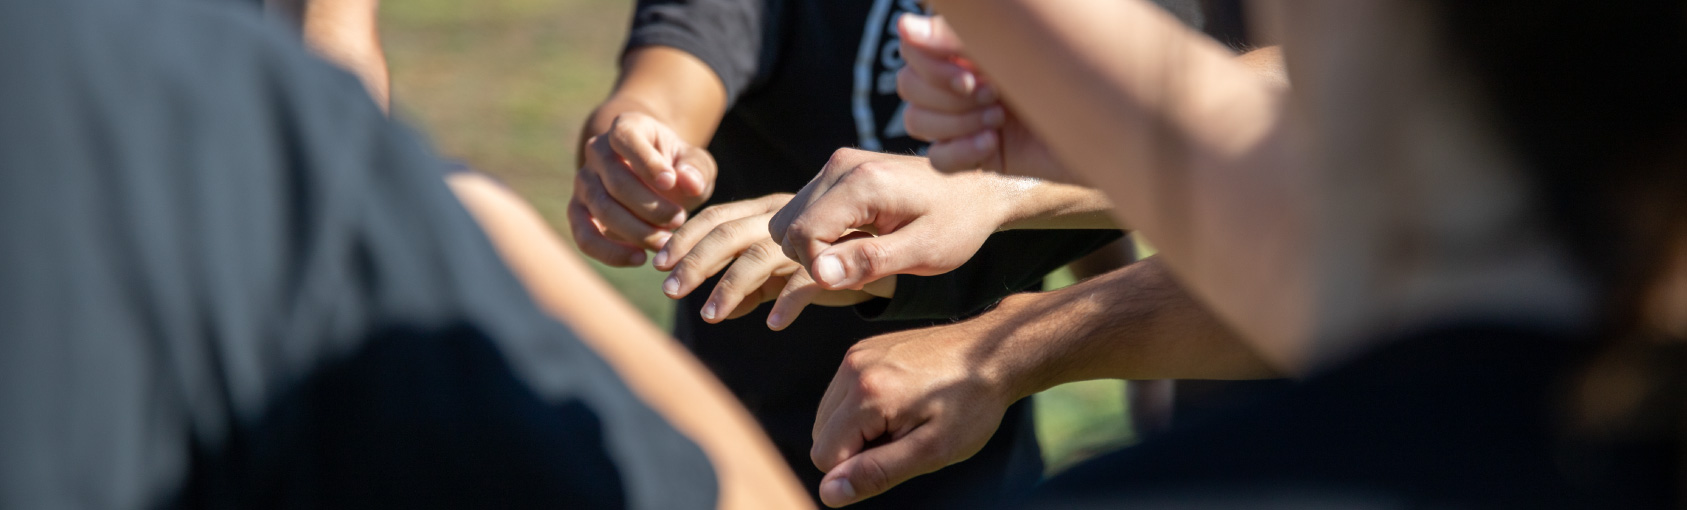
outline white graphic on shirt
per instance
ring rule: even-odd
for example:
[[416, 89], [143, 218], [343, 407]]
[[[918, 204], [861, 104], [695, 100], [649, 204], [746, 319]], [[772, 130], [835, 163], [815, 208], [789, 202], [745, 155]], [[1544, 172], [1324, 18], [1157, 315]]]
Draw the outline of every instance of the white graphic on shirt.
[[883, 151], [883, 139], [907, 136], [902, 114], [908, 106], [902, 102], [888, 119], [879, 119], [871, 106], [874, 95], [896, 95], [896, 75], [905, 62], [901, 56], [899, 35], [894, 25], [902, 12], [924, 13], [917, 0], [876, 0], [868, 14], [854, 69], [854, 83], [851, 97], [853, 114], [858, 134], [858, 145], [862, 150]]

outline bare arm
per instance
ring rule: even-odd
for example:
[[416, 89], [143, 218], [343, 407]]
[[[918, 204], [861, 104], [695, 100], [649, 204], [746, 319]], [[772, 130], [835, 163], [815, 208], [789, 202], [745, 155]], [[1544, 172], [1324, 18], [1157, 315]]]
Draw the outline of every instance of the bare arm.
[[610, 96], [588, 117], [579, 141], [581, 148], [590, 137], [607, 132], [617, 116], [630, 112], [644, 114], [668, 126], [687, 142], [698, 147], [707, 145], [726, 110], [726, 89], [720, 79], [704, 62], [682, 50], [661, 46], [653, 46], [630, 50], [622, 61], [622, 71]]
[[[971, 457], [990, 439], [1008, 405], [1031, 394], [1065, 382], [1104, 378], [1139, 379], [1243, 379], [1276, 377], [1282, 375], [1180, 287], [1156, 257], [1058, 291], [1008, 297], [995, 310], [962, 323], [889, 334], [867, 339], [852, 347], [821, 402], [814, 429], [815, 444], [810, 454], [816, 466], [829, 472], [821, 484], [821, 498], [830, 506], [840, 506], [876, 495], [908, 479]], [[891, 439], [867, 449], [865, 440]]]
[[716, 469], [721, 489], [720, 509], [765, 509], [812, 508], [809, 498], [750, 415], [709, 371], [632, 308], [564, 246], [532, 208], [495, 182], [479, 175], [461, 174], [447, 179], [459, 198], [480, 223], [504, 259], [544, 308], [571, 326], [586, 344], [600, 354], [644, 401], [702, 447]]
[[1263, 82], [1219, 45], [1181, 26], [1177, 21], [1147, 2], [1110, 0], [933, 0], [933, 4], [964, 39], [970, 33], [965, 52], [989, 73], [1002, 95], [1064, 165], [1111, 196], [1119, 218], [1152, 239], [1170, 266], [1213, 311], [1256, 343], [1262, 353], [1281, 366], [1297, 366], [1304, 360], [1304, 338], [1310, 329], [1311, 299], [1307, 238], [1310, 184], [1286, 147], [1282, 89]]
[[329, 60], [347, 69], [360, 78], [378, 104], [385, 108], [390, 104], [389, 72], [378, 32], [378, 16], [379, 0], [269, 0], [265, 2], [271, 10], [280, 12], [299, 25], [301, 34], [306, 45]]
[[689, 53], [671, 47], [651, 46], [630, 50], [623, 60], [622, 72], [610, 97], [589, 116], [580, 134], [574, 194], [567, 210], [575, 241], [584, 254], [611, 266], [638, 266], [648, 260], [646, 251], [661, 249], [676, 228], [687, 220], [687, 211], [701, 205], [711, 195], [717, 168], [705, 147], [725, 112], [726, 86], [710, 67]]

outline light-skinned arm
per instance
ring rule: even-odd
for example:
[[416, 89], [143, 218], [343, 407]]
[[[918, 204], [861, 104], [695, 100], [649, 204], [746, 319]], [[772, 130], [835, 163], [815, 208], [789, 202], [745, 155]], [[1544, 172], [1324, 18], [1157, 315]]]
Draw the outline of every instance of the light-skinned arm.
[[952, 34], [943, 23], [928, 23], [923, 30], [906, 30], [905, 39], [954, 38], [960, 55], [990, 75], [990, 84], [1018, 117], [1050, 150], [1063, 167], [1111, 197], [1118, 218], [1148, 237], [1190, 290], [1280, 367], [1304, 364], [1312, 322], [1312, 281], [1310, 274], [1311, 162], [1295, 160], [1309, 151], [1290, 150], [1284, 88], [1263, 81], [1216, 42], [1190, 30], [1156, 6], [1139, 0], [936, 0], [930, 3], [955, 28]]
[[[1268, 363], [1189, 295], [1156, 257], [1057, 291], [1009, 296], [992, 311], [962, 323], [875, 336], [853, 345], [821, 402], [814, 428], [813, 462], [827, 473], [819, 492], [826, 505], [841, 506], [874, 496], [908, 479], [969, 458], [989, 440], [1009, 405], [1027, 396], [1066, 382], [1096, 379], [1250, 379], [1280, 377], [1285, 373]], [[864, 440], [892, 438], [868, 449]]]
[[649, 322], [570, 251], [531, 207], [509, 190], [482, 175], [461, 172], [446, 179], [457, 196], [483, 228], [503, 258], [542, 307], [572, 327], [585, 343], [604, 358], [639, 397], [703, 449], [716, 471], [721, 489], [719, 509], [790, 509], [813, 508], [810, 499], [752, 417], [703, 365]]
[[631, 49], [622, 60], [622, 71], [609, 98], [590, 114], [581, 132], [573, 196], [566, 210], [576, 243], [585, 255], [611, 266], [638, 266], [647, 260], [646, 250], [660, 250], [676, 228], [685, 222], [688, 210], [702, 204], [712, 194], [717, 167], [705, 147], [725, 112], [727, 101], [725, 85], [709, 66], [688, 52], [665, 46], [651, 46]]
[[[789, 258], [809, 267], [817, 282], [826, 289], [854, 289], [899, 273], [926, 276], [950, 272], [970, 259], [992, 233], [1011, 229], [1117, 229], [1108, 215], [1111, 205], [1100, 192], [1082, 187], [986, 172], [939, 173], [926, 158], [841, 149], [832, 156], [822, 171], [773, 217], [767, 228]], [[852, 236], [857, 229], [877, 233], [875, 237]]]
[[325, 58], [341, 66], [360, 78], [376, 102], [384, 108], [388, 108], [390, 101], [389, 73], [378, 30], [378, 18], [379, 0], [267, 0], [266, 5], [269, 10], [277, 11], [296, 23], [307, 46]]

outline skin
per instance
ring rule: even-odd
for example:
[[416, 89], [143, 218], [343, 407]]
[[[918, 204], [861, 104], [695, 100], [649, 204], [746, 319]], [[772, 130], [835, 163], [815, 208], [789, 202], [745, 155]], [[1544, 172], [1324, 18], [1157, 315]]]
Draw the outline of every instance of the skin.
[[[905, 45], [921, 47], [950, 61], [963, 58], [979, 69], [993, 70], [989, 85], [1007, 102], [1013, 114], [1063, 168], [1107, 193], [1119, 219], [1151, 240], [1193, 293], [1245, 336], [1276, 366], [1297, 367], [1305, 364], [1305, 342], [1311, 327], [1312, 294], [1308, 250], [1311, 207], [1308, 165], [1296, 163], [1284, 135], [1284, 89], [1261, 80], [1220, 45], [1188, 29], [1153, 5], [1138, 1], [1078, 0], [1045, 3], [996, 0], [980, 2], [932, 2], [961, 33], [991, 34], [962, 44], [956, 33], [940, 23], [904, 28]], [[1009, 136], [1007, 172], [1030, 166], [1014, 164], [1015, 146]]]
[[687, 211], [701, 205], [712, 194], [717, 167], [705, 147], [727, 108], [725, 86], [708, 66], [694, 56], [674, 48], [655, 46], [632, 50], [623, 58], [622, 72], [610, 97], [588, 117], [581, 136], [574, 189], [567, 211], [575, 241], [583, 254], [610, 266], [627, 267], [642, 265], [647, 259], [646, 251], [660, 250], [672, 234], [687, 219]]
[[[1155, 258], [1059, 292], [1011, 297], [993, 311], [966, 323], [869, 339], [857, 344], [838, 372], [818, 413], [812, 457], [817, 467], [829, 472], [820, 490], [824, 502], [835, 507], [876, 495], [907, 479], [968, 458], [989, 439], [1007, 406], [1023, 397], [1064, 382], [1102, 378], [1139, 379], [1245, 379], [1283, 376], [1290, 368], [1269, 363], [1174, 280], [1163, 260]], [[908, 64], [899, 75], [899, 88], [910, 104], [907, 114], [909, 133], [934, 142], [931, 163], [953, 170], [977, 167], [1057, 178], [1072, 177], [1043, 142], [1012, 114], [974, 64], [958, 54], [963, 47], [942, 24], [919, 26], [921, 18], [910, 16], [900, 21]], [[1003, 202], [951, 192], [961, 186], [939, 186], [917, 174], [862, 179], [854, 193], [839, 193], [834, 206], [815, 199], [793, 201], [770, 226], [795, 258], [813, 262], [819, 274], [824, 250], [868, 242], [891, 243], [898, 233], [833, 245], [814, 232], [832, 233], [869, 219], [878, 223], [910, 222], [924, 214], [990, 218]], [[1234, 59], [1251, 73], [1246, 80], [1278, 91], [1287, 86], [1278, 49], [1269, 47]], [[943, 228], [946, 243], [929, 243], [905, 252], [930, 253], [934, 246], [967, 246], [955, 233], [965, 228]], [[956, 180], [990, 173], [964, 172], [949, 175]], [[886, 441], [875, 448], [863, 449], [867, 441]], [[929, 189], [944, 189], [944, 194], [921, 193]], [[865, 252], [896, 253], [879, 247]], [[949, 227], [955, 219], [934, 222]]]
[[378, 16], [379, 0], [267, 0], [266, 5], [270, 10], [279, 12], [297, 24], [306, 45], [327, 59], [350, 71], [361, 79], [377, 103], [386, 109], [390, 102], [390, 79], [383, 50], [378, 35]]
[[[544, 309], [572, 327], [586, 345], [602, 356], [640, 398], [704, 450], [715, 470], [721, 486], [718, 508], [745, 509], [813, 508], [808, 496], [752, 418], [709, 371], [643, 317], [574, 255], [531, 207], [507, 189], [483, 175], [464, 173], [446, 178], [452, 190], [485, 231], [503, 258]], [[299, 21], [306, 44], [360, 77], [376, 100], [384, 107], [389, 98], [386, 66], [374, 23], [378, 0], [281, 1], [270, 4]]]
[[447, 178], [454, 192], [485, 230], [504, 259], [544, 309], [572, 327], [587, 345], [602, 356], [641, 399], [704, 449], [717, 473], [721, 489], [718, 508], [745, 509], [797, 509], [813, 507], [809, 497], [750, 415], [709, 371], [624, 301], [573, 254], [530, 206], [491, 179], [475, 174], [460, 174]]
[[[946, 174], [936, 171], [925, 158], [880, 154], [852, 149], [839, 149], [817, 176], [773, 217], [767, 228], [787, 256], [809, 268], [824, 289], [853, 289], [897, 274], [934, 275], [952, 271], [970, 259], [991, 234], [1007, 229], [1117, 228], [1106, 214], [1111, 205], [1100, 192], [1080, 187], [985, 172]], [[860, 230], [878, 233], [873, 237], [851, 236]]]
[[775, 301], [766, 321], [770, 329], [781, 330], [790, 325], [807, 305], [848, 306], [877, 297], [888, 298], [894, 295], [896, 278], [879, 279], [863, 286], [863, 290], [827, 290], [818, 285], [799, 264], [783, 255], [778, 244], [767, 236], [766, 226], [776, 211], [792, 198], [791, 194], [776, 194], [760, 198], [718, 205], [706, 209], [675, 231], [665, 247], [656, 255], [655, 266], [672, 272], [663, 285], [663, 293], [677, 300], [693, 292], [708, 278], [726, 269], [700, 313], [706, 322], [716, 323], [748, 314], [764, 302]]
[[[972, 457], [990, 439], [1008, 406], [1022, 398], [1066, 382], [1096, 379], [1242, 379], [1282, 377], [1284, 373], [1264, 360], [1180, 286], [1157, 256], [1055, 292], [1010, 296], [989, 313], [961, 323], [883, 335], [864, 340], [851, 348], [821, 403], [815, 424], [812, 461], [827, 473], [819, 492], [825, 504], [838, 507], [875, 496], [906, 480]], [[867, 449], [866, 442], [882, 442]]]

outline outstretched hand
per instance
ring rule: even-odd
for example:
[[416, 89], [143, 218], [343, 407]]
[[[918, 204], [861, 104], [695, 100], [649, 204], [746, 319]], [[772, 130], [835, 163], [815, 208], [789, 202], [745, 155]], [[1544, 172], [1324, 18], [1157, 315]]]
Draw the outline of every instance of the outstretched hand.
[[776, 194], [760, 198], [716, 205], [703, 210], [675, 231], [653, 261], [655, 268], [672, 272], [662, 284], [664, 295], [677, 299], [694, 292], [707, 278], [726, 270], [699, 313], [706, 322], [716, 323], [748, 314], [764, 302], [775, 301], [766, 324], [773, 330], [782, 330], [794, 321], [807, 305], [848, 306], [877, 297], [891, 298], [895, 289], [895, 278], [871, 282], [856, 290], [828, 290], [820, 287], [800, 265], [783, 255], [778, 245], [767, 234], [767, 224], [777, 210], [791, 199], [791, 194]]
[[[967, 261], [1002, 224], [1012, 203], [1005, 195], [1026, 179], [983, 178], [983, 174], [943, 174], [932, 168], [927, 159], [840, 148], [815, 178], [773, 217], [767, 228], [788, 258], [800, 262], [826, 289], [860, 289], [864, 284], [899, 274], [933, 276], [951, 271]], [[873, 232], [876, 236], [858, 236], [859, 231]]]

